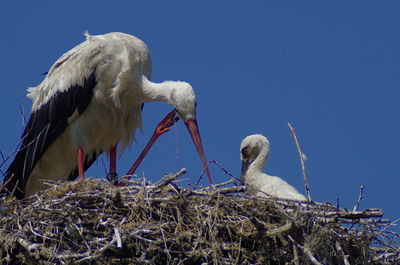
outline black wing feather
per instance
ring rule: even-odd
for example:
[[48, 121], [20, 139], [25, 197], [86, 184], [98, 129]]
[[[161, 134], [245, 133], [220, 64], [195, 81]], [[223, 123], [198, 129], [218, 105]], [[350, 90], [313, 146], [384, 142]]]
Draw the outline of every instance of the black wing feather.
[[[94, 89], [97, 83], [95, 76], [95, 70], [91, 75], [83, 81], [83, 85], [75, 85], [62, 92], [57, 92], [48, 102], [32, 113], [21, 137], [21, 145], [13, 161], [7, 170], [3, 181], [4, 185], [2, 189], [9, 193], [13, 193], [19, 200], [24, 197], [25, 184], [27, 179], [35, 167], [41, 157], [55, 140], [61, 135], [68, 125], [68, 119], [77, 109], [79, 114], [82, 114], [88, 106], [93, 95]], [[99, 154], [95, 154], [85, 162], [85, 169], [90, 167]], [[69, 178], [76, 178], [76, 174], [72, 171]]]

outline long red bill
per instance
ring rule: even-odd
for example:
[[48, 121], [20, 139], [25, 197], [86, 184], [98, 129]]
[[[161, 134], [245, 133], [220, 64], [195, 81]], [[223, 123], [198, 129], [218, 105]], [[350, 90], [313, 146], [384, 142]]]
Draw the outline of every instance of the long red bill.
[[166, 115], [163, 120], [159, 123], [155, 129], [151, 138], [135, 162], [127, 173], [126, 175], [127, 175], [126, 179], [130, 179], [140, 164], [151, 148], [152, 146], [158, 138], [159, 136], [165, 133], [170, 129], [169, 127], [176, 123], [179, 119], [175, 117], [175, 111], [172, 111]]
[[205, 157], [203, 148], [196, 119], [192, 119], [185, 122], [185, 124], [194, 143], [201, 159], [203, 165], [205, 169], [210, 184], [212, 184], [213, 183], [211, 177], [210, 171], [209, 170], [207, 161]]

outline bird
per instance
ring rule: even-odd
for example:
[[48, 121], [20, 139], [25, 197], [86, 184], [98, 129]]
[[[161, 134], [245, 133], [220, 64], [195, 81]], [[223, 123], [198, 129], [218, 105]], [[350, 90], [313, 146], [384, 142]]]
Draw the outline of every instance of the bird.
[[262, 197], [268, 197], [270, 196], [285, 199], [304, 201], [306, 200], [305, 196], [298, 192], [295, 188], [279, 177], [269, 175], [263, 172], [266, 162], [269, 156], [270, 148], [270, 144], [267, 138], [260, 134], [255, 134], [245, 137], [242, 141], [240, 147], [240, 158], [242, 162], [241, 177], [241, 182], [245, 187], [246, 194]]
[[89, 168], [101, 153], [108, 152], [110, 163], [110, 175], [116, 175], [116, 155], [121, 153], [131, 144], [135, 137], [135, 130], [142, 127], [141, 111], [145, 102], [167, 102], [174, 108], [174, 112], [185, 124], [197, 149], [210, 182], [211, 178], [205, 157], [196, 117], [196, 99], [194, 90], [189, 83], [181, 81], [165, 81], [158, 83], [151, 81], [152, 61], [148, 46], [140, 39], [132, 35], [120, 32], [113, 32], [100, 35], [91, 35], [85, 31], [86, 40], [65, 53], [51, 66], [44, 79], [38, 86], [28, 88], [28, 96], [32, 101], [31, 115], [23, 131], [17, 153], [5, 173], [2, 189], [18, 198], [22, 199], [48, 187], [43, 181], [73, 180], [84, 176], [84, 171]]

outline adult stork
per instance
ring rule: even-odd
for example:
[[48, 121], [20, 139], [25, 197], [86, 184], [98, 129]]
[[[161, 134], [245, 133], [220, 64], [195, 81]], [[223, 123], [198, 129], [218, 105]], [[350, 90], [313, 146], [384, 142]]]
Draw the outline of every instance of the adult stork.
[[267, 138], [260, 134], [255, 134], [246, 137], [242, 140], [240, 148], [240, 158], [242, 162], [241, 180], [242, 184], [246, 186], [246, 193], [253, 195], [265, 197], [270, 196], [286, 199], [305, 201], [307, 199], [293, 187], [284, 180], [276, 176], [269, 175], [262, 172], [269, 155], [270, 149], [270, 144]]
[[[150, 81], [152, 65], [149, 49], [143, 41], [131, 35], [116, 32], [102, 35], [90, 35], [85, 32], [86, 40], [63, 55], [53, 64], [43, 81], [38, 86], [28, 89], [28, 97], [33, 100], [32, 112], [21, 137], [21, 145], [13, 161], [6, 172], [4, 180], [4, 189], [18, 198], [23, 198], [46, 188], [43, 180], [72, 180], [79, 176], [83, 178], [84, 171], [91, 165], [102, 152], [109, 151], [110, 167], [110, 175], [116, 175], [116, 147], [120, 154], [133, 141], [135, 130], [142, 125], [141, 111], [143, 103], [158, 101], [167, 102], [173, 106], [176, 114], [185, 124], [189, 131], [204, 166], [207, 167], [201, 140], [197, 126], [195, 93], [189, 83], [177, 81], [167, 81], [156, 83]], [[210, 180], [210, 172], [206, 169]]]

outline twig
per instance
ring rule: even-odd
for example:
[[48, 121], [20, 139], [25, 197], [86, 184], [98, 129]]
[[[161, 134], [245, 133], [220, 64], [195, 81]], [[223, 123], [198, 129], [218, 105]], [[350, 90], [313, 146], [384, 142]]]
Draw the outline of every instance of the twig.
[[343, 250], [340, 245], [339, 241], [338, 242], [337, 240], [335, 244], [336, 248], [343, 259], [345, 265], [350, 265], [349, 261], [348, 260], [348, 255], [345, 255], [344, 251]]
[[298, 252], [297, 247], [298, 246], [294, 243], [292, 243], [293, 249], [293, 254], [294, 258], [293, 259], [293, 263], [296, 265], [300, 265], [299, 260]]
[[[1, 185], [0, 186], [0, 191], [2, 191], [15, 176], [14, 173], [10, 178]], [[13, 191], [4, 190], [7, 192], [11, 194], [13, 194], [13, 193], [15, 190], [17, 185], [15, 185], [13, 189]]]
[[397, 224], [400, 220], [400, 218], [399, 218], [394, 221], [386, 225], [384, 229], [380, 230], [382, 231], [386, 231], [389, 227], [396, 225], [396, 222]]
[[86, 252], [82, 253], [68, 254], [63, 254], [55, 256], [55, 258], [63, 260], [67, 260], [71, 259], [76, 258], [86, 257], [90, 255], [90, 252]]
[[29, 254], [32, 254], [37, 251], [37, 247], [40, 245], [37, 243], [32, 243], [29, 241], [21, 237], [19, 237], [18, 236], [17, 241], [23, 248], [27, 250]]
[[232, 174], [219, 163], [218, 161], [214, 160], [210, 160], [209, 164], [213, 163], [219, 167], [224, 173], [228, 175], [234, 179], [238, 180], [239, 182], [240, 180], [240, 179], [236, 177]]
[[299, 154], [301, 165], [302, 172], [303, 176], [304, 184], [308, 201], [309, 201], [313, 200], [311, 199], [310, 190], [308, 184], [308, 179], [305, 167], [305, 156], [301, 149], [298, 139], [297, 134], [295, 130], [289, 122], [288, 124], [289, 128], [293, 137]]
[[346, 219], [340, 218], [335, 221], [338, 223], [344, 224], [361, 225], [372, 225], [376, 226], [391, 222], [387, 219], [382, 219], [376, 220], [367, 218], [365, 219]]
[[353, 209], [353, 211], [357, 211], [360, 205], [360, 203], [363, 198], [363, 190], [364, 192], [365, 185], [362, 184], [360, 187], [360, 191], [359, 196], [356, 202], [356, 204]]
[[[243, 227], [244, 223], [243, 222], [241, 223], [240, 236], [238, 244], [239, 245], [238, 247], [238, 251], [237, 256], [235, 262], [235, 264], [239, 264], [239, 259], [241, 255], [242, 239], [243, 231]], [[233, 255], [235, 254], [233, 253], [232, 253]]]
[[[23, 122], [23, 124], [21, 128], [23, 131], [23, 129], [26, 125], [27, 124], [27, 120], [25, 114], [23, 105], [20, 102], [19, 104], [19, 108], [20, 112]], [[21, 132], [22, 134], [22, 131]]]
[[[385, 260], [388, 258], [395, 256], [399, 257], [400, 255], [400, 253], [384, 253], [377, 257], [374, 257], [373, 259], [376, 263], [376, 261]], [[397, 258], [396, 261], [399, 261], [400, 259], [400, 258]], [[390, 263], [393, 264], [398, 264], [396, 263]]]
[[206, 191], [208, 190], [198, 191], [188, 189], [188, 196], [192, 195], [213, 196], [220, 194], [227, 194], [232, 193], [243, 192], [244, 190], [244, 186], [233, 186], [235, 187], [223, 188], [217, 189], [210, 192]]
[[289, 221], [287, 221], [285, 225], [272, 229], [268, 229], [267, 234], [269, 236], [276, 236], [287, 232], [290, 231], [293, 227], [292, 223]]
[[228, 181], [216, 184], [213, 184], [206, 188], [204, 189], [207, 190], [211, 190], [225, 186], [231, 184], [236, 184], [236, 180], [237, 179], [233, 178], [229, 180]]
[[142, 227], [142, 229], [134, 231], [130, 231], [129, 236], [128, 234], [128, 239], [133, 238], [138, 239], [150, 245], [150, 244], [154, 244], [154, 240], [145, 238], [140, 235], [142, 233], [151, 233], [152, 231], [148, 229], [143, 229]]
[[[91, 248], [90, 249], [90, 244], [87, 240], [83, 232], [83, 228], [82, 226], [78, 227], [79, 226], [75, 223], [72, 225], [75, 227], [82, 239], [85, 244], [85, 245], [87, 248], [89, 252]], [[79, 223], [82, 224], [81, 220]]]
[[236, 177], [223, 167], [220, 163], [215, 160], [210, 160], [208, 163], [206, 168], [204, 168], [197, 181], [195, 185], [193, 186], [198, 186], [201, 179], [205, 172], [208, 167], [209, 169], [210, 164], [212, 164], [212, 163], [218, 166], [224, 173], [237, 180], [240, 181], [240, 179]]
[[307, 255], [311, 262], [315, 265], [324, 265], [318, 261], [313, 255], [313, 254], [309, 248], [304, 245], [305, 246], [302, 246], [299, 244], [289, 235], [288, 238], [295, 244]]
[[340, 207], [340, 200], [338, 196], [336, 199], [336, 210], [339, 211]]
[[3, 170], [1, 168], [2, 165], [6, 162], [5, 157], [2, 151], [0, 151], [0, 154], [2, 161], [0, 164], [0, 172], [3, 177], [5, 174]]
[[5, 157], [2, 151], [0, 151], [0, 155], [2, 159], [2, 161], [5, 161]]
[[93, 260], [99, 257], [100, 256], [107, 250], [114, 247], [115, 242], [116, 244], [116, 240], [114, 237], [109, 243], [104, 246], [93, 253], [93, 255], [89, 255], [86, 257], [76, 261], [75, 263], [78, 264], [83, 262], [87, 260]]
[[116, 227], [114, 227], [114, 234], [117, 244], [117, 248], [122, 248], [122, 242], [120, 233], [118, 228]]
[[365, 210], [361, 212], [354, 211], [356, 212], [338, 212], [338, 217], [350, 219], [370, 218], [373, 217], [382, 217], [384, 213], [383, 212], [381, 209], [366, 209], [367, 210]]
[[156, 185], [155, 189], [158, 189], [163, 187], [167, 185], [182, 175], [186, 173], [186, 169], [184, 168], [181, 169], [181, 170], [174, 174], [170, 175], [168, 175], [162, 178], [161, 183], [160, 183], [157, 185]]
[[17, 146], [14, 151], [13, 151], [6, 157], [4, 157], [3, 153], [2, 156], [2, 162], [0, 163], [0, 167], [1, 167], [10, 159], [15, 155], [13, 154], [16, 154], [20, 149], [21, 141]]
[[48, 237], [40, 234], [35, 231], [32, 226], [32, 222], [30, 220], [28, 223], [30, 230], [32, 233], [33, 234], [44, 239], [49, 239]]
[[165, 252], [167, 256], [167, 262], [168, 260], [167, 264], [171, 264], [171, 260], [172, 258], [168, 249], [168, 248], [165, 237], [163, 229], [160, 226], [160, 229], [162, 236], [164, 244], [165, 250]]

